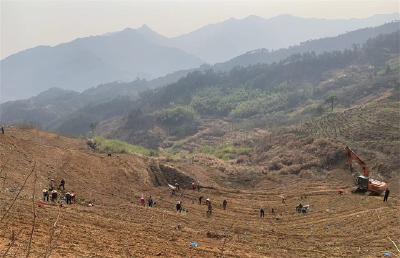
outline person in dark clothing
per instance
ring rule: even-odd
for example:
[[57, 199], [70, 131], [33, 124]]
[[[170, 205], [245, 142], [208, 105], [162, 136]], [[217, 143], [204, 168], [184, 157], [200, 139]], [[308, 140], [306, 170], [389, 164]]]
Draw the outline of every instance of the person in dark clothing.
[[203, 196], [200, 196], [199, 199], [199, 203], [201, 206], [202, 202]]
[[62, 178], [59, 186], [60, 191], [61, 189], [64, 190], [65, 190], [65, 180], [63, 179]]
[[223, 209], [226, 210], [227, 204], [227, 200], [224, 200], [222, 206], [223, 204]]
[[68, 204], [72, 204], [72, 202], [71, 193], [67, 192], [65, 195], [66, 203]]
[[154, 202], [151, 195], [148, 200], [148, 205], [149, 207], [153, 207], [153, 204]]
[[384, 198], [384, 200], [382, 201], [387, 202], [390, 192], [389, 188], [388, 187], [385, 191]]
[[1, 130], [2, 134], [5, 134], [4, 127], [1, 127]]
[[52, 190], [51, 193], [51, 200], [52, 202], [56, 202], [57, 200], [58, 194], [56, 190]]
[[55, 188], [55, 184], [54, 179], [51, 179], [49, 183], [49, 191], [53, 191]]
[[296, 211], [299, 213], [301, 213], [303, 208], [303, 205], [301, 203], [297, 206], [296, 207]]
[[264, 218], [265, 214], [264, 210], [262, 207], [260, 210], [260, 218]]
[[176, 205], [176, 208], [177, 212], [181, 213], [182, 211], [182, 206], [181, 201], [178, 201]]
[[43, 201], [47, 201], [48, 203], [49, 199], [49, 191], [47, 189], [43, 189], [42, 193], [43, 191]]
[[273, 207], [271, 210], [272, 215], [273, 214], [275, 214], [275, 211]]
[[207, 204], [208, 208], [207, 211], [207, 215], [209, 218], [212, 214], [212, 205], [210, 200], [208, 198], [207, 200]]

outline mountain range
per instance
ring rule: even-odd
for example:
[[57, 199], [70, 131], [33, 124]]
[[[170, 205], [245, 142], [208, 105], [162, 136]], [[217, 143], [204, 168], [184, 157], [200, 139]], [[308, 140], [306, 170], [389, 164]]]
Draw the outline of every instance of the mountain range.
[[[373, 28], [361, 29], [343, 34], [338, 36], [304, 42], [302, 44], [285, 49], [267, 52], [260, 50], [253, 51], [224, 63], [208, 66], [204, 65], [199, 68], [178, 71], [156, 79], [150, 80], [138, 79], [131, 82], [115, 82], [102, 84], [79, 93], [75, 91], [52, 88], [26, 100], [10, 101], [0, 105], [0, 114], [2, 122], [10, 124], [21, 123], [31, 123], [40, 125], [42, 129], [54, 131], [69, 135], [86, 135], [91, 129], [91, 125], [100, 123], [105, 124], [110, 128], [119, 126], [118, 117], [123, 117], [133, 110], [138, 108], [138, 104], [145, 106], [148, 102], [138, 102], [142, 99], [147, 99], [153, 95], [157, 96], [161, 92], [180, 92], [173, 94], [166, 94], [150, 105], [155, 106], [163, 102], [178, 103], [180, 94], [184, 94], [185, 86], [179, 90], [171, 90], [174, 84], [178, 85], [185, 84], [185, 81], [196, 81], [193, 77], [197, 73], [206, 73], [210, 71], [232, 77], [232, 84], [244, 84], [243, 77], [247, 72], [239, 76], [244, 71], [257, 71], [257, 64], [263, 63], [267, 64], [275, 61], [278, 65], [285, 60], [295, 59], [303, 54], [328, 52], [350, 49], [359, 48], [372, 38], [382, 35], [386, 35], [398, 31], [400, 22], [393, 22]], [[249, 75], [248, 81], [257, 80], [254, 76]], [[200, 86], [208, 82], [203, 82], [199, 79], [196, 83]], [[269, 78], [263, 78], [260, 83], [265, 83]], [[117, 122], [103, 123], [110, 119]], [[213, 95], [221, 93], [216, 90]], [[247, 69], [240, 68], [252, 65]], [[229, 69], [240, 66], [232, 70]]]
[[335, 36], [347, 32], [362, 28], [381, 25], [387, 22], [399, 19], [399, 14], [386, 14], [384, 15], [377, 15], [363, 19], [336, 19], [336, 20], [312, 18], [305, 18], [288, 15], [281, 15], [267, 19], [253, 15], [242, 19], [236, 19], [232, 18], [223, 22], [206, 26], [187, 34], [171, 39], [174, 46], [193, 54], [211, 64], [219, 62], [223, 62], [251, 50], [262, 48], [273, 50], [287, 47], [298, 44], [304, 41], [326, 37]]
[[278, 62], [294, 54], [299, 54], [307, 52], [313, 52], [317, 54], [325, 52], [338, 51], [355, 47], [359, 47], [369, 39], [377, 36], [381, 34], [388, 34], [400, 30], [400, 21], [394, 21], [380, 26], [364, 28], [349, 32], [333, 37], [329, 37], [313, 40], [309, 40], [296, 45], [291, 46], [287, 48], [282, 48], [277, 50], [271, 51], [265, 48], [252, 50], [222, 63], [218, 63], [213, 66], [216, 70], [228, 71], [233, 68], [239, 66], [247, 66], [251, 65]]
[[128, 29], [115, 33], [77, 39], [71, 42], [58, 45], [54, 47], [42, 46], [24, 51], [11, 56], [1, 61], [1, 77], [2, 99], [15, 99], [26, 98], [53, 87], [63, 88], [70, 90], [81, 91], [103, 83], [115, 81], [131, 81], [137, 78], [155, 78], [168, 73], [201, 65], [202, 61], [196, 57], [178, 49], [157, 44], [157, 35], [144, 26], [136, 30]]
[[283, 15], [268, 19], [255, 16], [251, 16], [241, 19], [230, 19], [220, 23], [208, 25], [190, 33], [173, 38], [167, 38], [155, 32], [145, 25], [137, 29], [128, 28], [121, 31], [97, 36], [81, 38], [52, 47], [48, 46], [41, 46], [19, 52], [0, 61], [1, 77], [1, 102], [17, 99], [28, 98], [48, 89], [55, 87], [76, 91], [81, 91], [100, 84], [115, 81], [132, 81], [138, 78], [153, 79], [175, 71], [195, 68], [206, 62], [211, 64], [227, 60], [251, 50], [262, 48], [270, 50], [284, 48], [307, 40], [336, 35], [360, 28], [379, 25], [399, 18], [398, 14], [377, 15], [363, 19], [334, 20], [303, 18], [287, 15]]

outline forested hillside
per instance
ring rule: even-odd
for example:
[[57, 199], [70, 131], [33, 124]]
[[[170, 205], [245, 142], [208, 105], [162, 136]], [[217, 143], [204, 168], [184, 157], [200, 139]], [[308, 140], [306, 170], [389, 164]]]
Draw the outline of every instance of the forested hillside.
[[[195, 69], [181, 70], [153, 80], [138, 79], [131, 82], [118, 82], [106, 83], [87, 89], [81, 93], [58, 89], [51, 89], [29, 99], [7, 102], [0, 105], [2, 121], [9, 124], [22, 123], [34, 124], [45, 130], [49, 130], [68, 135], [82, 136], [87, 135], [93, 126], [111, 119], [113, 124], [108, 123], [107, 132], [114, 129], [120, 125], [120, 119], [128, 112], [148, 103], [137, 104], [133, 103], [140, 95], [147, 96], [156, 93], [146, 91], [172, 84], [183, 78], [181, 82], [171, 88], [182, 86], [182, 90], [187, 90], [189, 95], [194, 96], [192, 107], [200, 116], [225, 116], [236, 119], [242, 119], [252, 115], [264, 109], [266, 104], [282, 103], [282, 99], [276, 100], [283, 93], [273, 95], [244, 89], [255, 83], [264, 83], [277, 84], [266, 77], [274, 79], [273, 75], [283, 67], [281, 61], [287, 59], [286, 63], [299, 57], [300, 53], [309, 59], [329, 50], [336, 50], [351, 49], [355, 46], [359, 48], [369, 39], [377, 35], [390, 33], [398, 29], [399, 22], [393, 22], [374, 28], [369, 28], [352, 31], [337, 37], [327, 38], [305, 42], [298, 46], [270, 52], [260, 51], [245, 54], [225, 63], [210, 66], [204, 65]], [[183, 92], [179, 90], [179, 94], [174, 94], [175, 89], [168, 94], [158, 93], [161, 99], [150, 105], [158, 108], [168, 97], [170, 102], [178, 103]], [[240, 66], [245, 67], [252, 64], [270, 63], [276, 61], [274, 65], [265, 70], [262, 66], [254, 66], [247, 69], [237, 68], [231, 71], [231, 67]], [[190, 92], [192, 86], [197, 83], [202, 90], [194, 95]], [[289, 79], [287, 86], [282, 85], [275, 91], [290, 90], [291, 83]], [[232, 102], [228, 108], [225, 104], [219, 103], [217, 108], [214, 103], [222, 100]], [[224, 85], [215, 86], [215, 81], [208, 81], [213, 77]], [[221, 90], [228, 91], [232, 87], [231, 97], [226, 96]], [[287, 96], [293, 101], [297, 95], [293, 92]], [[296, 78], [297, 74], [287, 71], [288, 75]], [[149, 39], [156, 40], [153, 34], [147, 34]], [[321, 111], [320, 107], [310, 106], [311, 111], [315, 109]], [[196, 131], [191, 124], [187, 131]], [[303, 88], [297, 85], [295, 91]], [[213, 85], [211, 88], [202, 82]], [[310, 73], [300, 75], [308, 77]], [[189, 73], [196, 72], [184, 78]], [[299, 97], [296, 101], [303, 101]], [[311, 74], [310, 80], [315, 75]], [[268, 101], [264, 100], [268, 95]], [[240, 101], [241, 105], [236, 106]], [[248, 85], [243, 88], [243, 84]]]
[[[196, 133], [210, 121], [226, 120], [248, 128], [261, 127], [271, 128], [296, 123], [309, 118], [321, 116], [325, 113], [350, 107], [356, 104], [361, 104], [364, 98], [374, 98], [388, 90], [398, 89], [399, 85], [399, 31], [369, 40], [364, 46], [342, 51], [327, 52], [322, 54], [308, 53], [294, 55], [279, 63], [258, 65], [242, 68], [237, 68], [227, 73], [217, 73], [212, 70], [191, 73], [174, 84], [156, 90], [144, 92], [131, 108], [132, 112], [119, 121], [117, 130], [105, 130], [108, 135], [154, 148], [158, 147], [166, 140], [176, 140]], [[98, 128], [101, 133], [108, 123], [102, 123]]]

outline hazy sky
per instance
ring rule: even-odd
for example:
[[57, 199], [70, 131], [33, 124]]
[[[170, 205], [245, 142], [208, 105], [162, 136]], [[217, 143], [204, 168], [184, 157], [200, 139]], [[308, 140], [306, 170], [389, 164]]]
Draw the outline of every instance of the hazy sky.
[[166, 36], [174, 36], [189, 32], [207, 24], [223, 21], [231, 17], [242, 18], [252, 14], [267, 18], [282, 14], [290, 14], [305, 17], [332, 18], [362, 18], [377, 14], [399, 12], [399, 0], [263, 0], [244, 0], [240, 1], [208, 0], [199, 1], [189, 0], [174, 1], [158, 0], [127, 1], [109, 0], [96, 1], [82, 0], [0, 0], [1, 16], [1, 48], [0, 59], [21, 50], [39, 45], [53, 45], [84, 36], [101, 34], [123, 29], [127, 27], [136, 28], [146, 23], [154, 30]]

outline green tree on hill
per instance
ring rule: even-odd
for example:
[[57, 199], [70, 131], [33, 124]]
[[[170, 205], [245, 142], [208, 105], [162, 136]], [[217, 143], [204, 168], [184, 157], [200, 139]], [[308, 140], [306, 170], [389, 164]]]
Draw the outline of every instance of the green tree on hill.
[[326, 99], [326, 103], [329, 103], [331, 106], [331, 110], [333, 113], [334, 106], [337, 102], [338, 99], [337, 96], [334, 95], [330, 96], [330, 97]]

